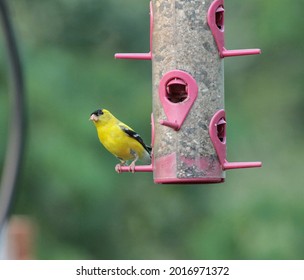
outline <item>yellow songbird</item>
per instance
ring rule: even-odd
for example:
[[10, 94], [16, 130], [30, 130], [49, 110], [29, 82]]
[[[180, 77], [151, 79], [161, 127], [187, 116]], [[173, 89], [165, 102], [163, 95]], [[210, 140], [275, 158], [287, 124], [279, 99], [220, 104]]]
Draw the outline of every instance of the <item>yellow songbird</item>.
[[90, 114], [90, 119], [94, 124], [97, 130], [98, 137], [100, 141], [107, 150], [120, 160], [120, 164], [116, 165], [116, 170], [119, 171], [119, 167], [126, 164], [127, 161], [132, 160], [129, 169], [133, 173], [135, 169], [135, 164], [137, 160], [141, 160], [145, 163], [149, 163], [151, 159], [151, 147], [147, 146], [143, 141], [141, 137], [131, 128], [125, 124], [120, 121], [107, 110], [105, 109], [99, 109]]

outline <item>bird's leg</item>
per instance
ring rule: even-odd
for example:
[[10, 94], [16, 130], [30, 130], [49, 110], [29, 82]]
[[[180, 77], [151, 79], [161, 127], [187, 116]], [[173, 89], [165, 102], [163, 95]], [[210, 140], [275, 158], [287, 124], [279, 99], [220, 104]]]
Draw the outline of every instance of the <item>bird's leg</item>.
[[131, 149], [131, 153], [135, 156], [135, 158], [131, 163], [129, 166], [129, 172], [135, 173], [135, 164], [136, 162], [139, 158], [137, 154], [137, 153], [132, 150]]
[[115, 171], [118, 173], [121, 173], [121, 166], [125, 165], [126, 161], [122, 160], [123, 159], [117, 158], [120, 160], [120, 164], [119, 162], [115, 167]]

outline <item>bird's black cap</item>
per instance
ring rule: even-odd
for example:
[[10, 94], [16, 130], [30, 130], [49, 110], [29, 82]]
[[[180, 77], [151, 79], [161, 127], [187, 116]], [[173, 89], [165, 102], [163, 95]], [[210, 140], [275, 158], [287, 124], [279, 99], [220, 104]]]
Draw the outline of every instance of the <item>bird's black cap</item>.
[[102, 109], [99, 109], [91, 113], [91, 115], [94, 115], [98, 116], [103, 115], [103, 113]]

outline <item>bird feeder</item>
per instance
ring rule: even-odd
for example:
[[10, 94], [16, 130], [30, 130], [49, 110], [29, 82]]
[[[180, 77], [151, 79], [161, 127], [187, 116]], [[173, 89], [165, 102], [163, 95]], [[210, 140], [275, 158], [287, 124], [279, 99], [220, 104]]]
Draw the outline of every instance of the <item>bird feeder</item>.
[[[143, 59], [152, 60], [153, 111], [152, 116], [152, 164], [148, 166], [135, 166], [135, 172], [153, 171], [154, 183], [219, 183], [225, 181], [225, 171], [229, 169], [260, 167], [262, 162], [228, 162], [226, 155], [226, 127], [228, 123], [224, 108], [224, 57], [260, 54], [260, 49], [230, 50], [225, 49], [224, 30], [224, 17], [225, 11], [224, 0], [193, 0], [189, 1], [177, 0], [151, 0], [150, 5], [150, 52], [142, 54], [116, 54], [115, 58], [126, 59]], [[127, 172], [130, 168], [122, 166], [119, 172]]]

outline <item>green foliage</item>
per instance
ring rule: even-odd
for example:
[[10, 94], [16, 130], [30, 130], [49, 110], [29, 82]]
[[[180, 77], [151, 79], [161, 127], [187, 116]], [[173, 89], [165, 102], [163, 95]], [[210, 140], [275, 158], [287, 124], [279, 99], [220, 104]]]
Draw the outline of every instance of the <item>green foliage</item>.
[[[100, 107], [107, 108], [139, 132], [148, 144], [150, 137], [151, 90], [151, 63], [140, 61], [114, 61], [114, 52], [146, 52], [149, 45], [148, 1], [128, 0], [103, 1], [57, 0], [50, 1], [30, 0], [11, 0], [10, 4], [21, 50], [26, 75], [29, 130], [26, 157], [14, 213], [29, 214], [38, 224], [37, 258], [44, 259], [293, 259], [304, 259], [303, 188], [303, 132], [301, 124], [304, 103], [302, 69], [303, 47], [301, 1], [280, 0], [274, 4], [268, 1], [226, 1], [225, 25], [227, 48], [262, 47], [262, 56], [225, 59], [226, 108], [228, 119], [228, 157], [229, 161], [263, 160], [263, 169], [227, 171], [226, 184], [203, 186], [177, 186], [153, 185], [152, 174], [118, 174], [113, 170], [117, 160], [99, 145], [94, 126], [88, 121], [90, 113]], [[7, 122], [11, 113], [7, 111], [6, 64], [0, 60], [1, 131], [7, 131]], [[5, 137], [2, 137], [0, 152], [2, 163], [5, 147]], [[4, 50], [2, 42], [0, 51], [4, 58]]]

